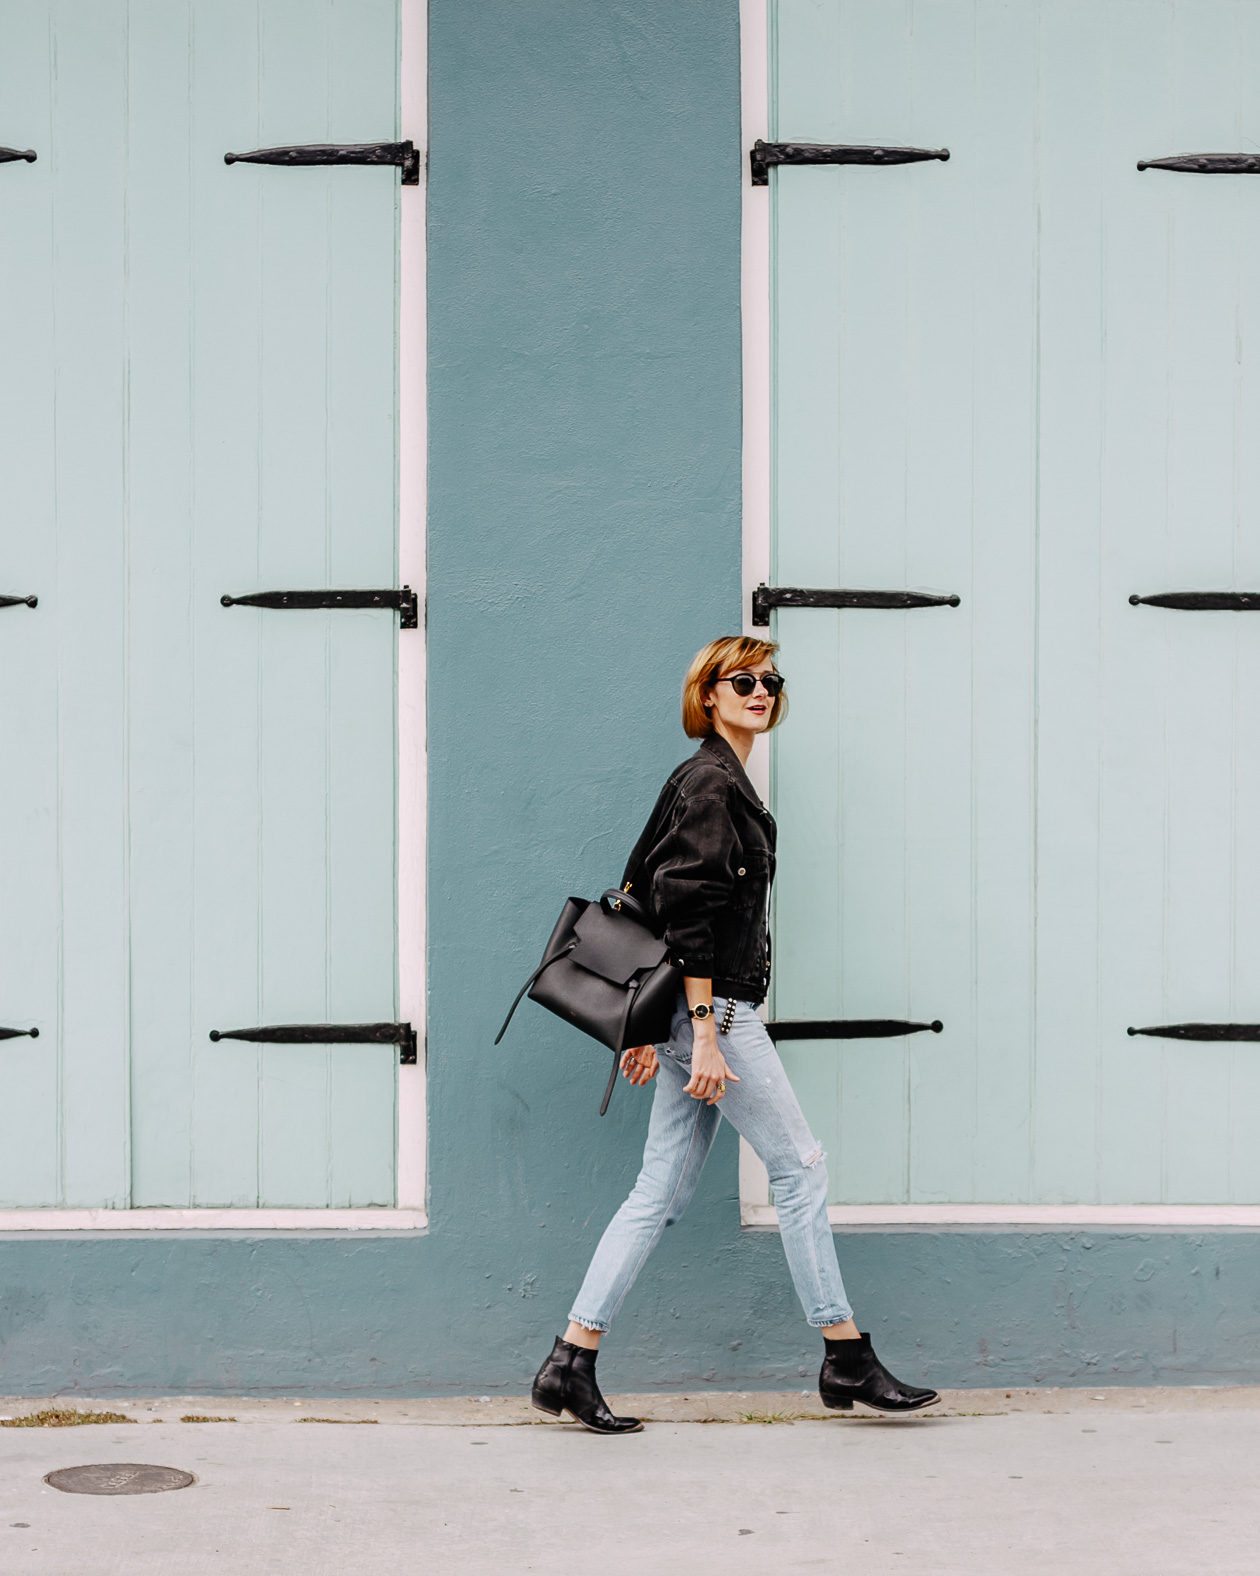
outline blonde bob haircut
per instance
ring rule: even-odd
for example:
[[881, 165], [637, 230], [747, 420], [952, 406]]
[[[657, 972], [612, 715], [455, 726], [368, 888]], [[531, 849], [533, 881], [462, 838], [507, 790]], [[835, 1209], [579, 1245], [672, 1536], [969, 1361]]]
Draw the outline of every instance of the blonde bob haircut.
[[[725, 636], [710, 642], [694, 658], [685, 676], [682, 692], [682, 721], [685, 732], [690, 738], [701, 739], [714, 733], [714, 726], [704, 694], [720, 677], [740, 671], [773, 657], [778, 649], [777, 643], [746, 636]], [[786, 688], [773, 701], [767, 730], [777, 726], [788, 713]]]

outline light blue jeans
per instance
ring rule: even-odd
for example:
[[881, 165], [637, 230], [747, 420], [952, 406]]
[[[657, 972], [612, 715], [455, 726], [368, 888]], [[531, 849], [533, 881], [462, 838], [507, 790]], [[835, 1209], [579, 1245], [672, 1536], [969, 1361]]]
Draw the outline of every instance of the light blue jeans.
[[[713, 1107], [682, 1092], [690, 1077], [693, 1036], [685, 999], [680, 995], [667, 1044], [656, 1046], [660, 1063], [642, 1167], [634, 1188], [603, 1233], [569, 1317], [586, 1328], [606, 1332], [665, 1227], [681, 1218], [692, 1196], [724, 1115], [765, 1164], [774, 1193], [783, 1245], [794, 1284], [809, 1324], [820, 1327], [841, 1323], [852, 1317], [839, 1269], [826, 1204], [828, 1181], [822, 1150], [810, 1132], [772, 1041], [750, 1003], [738, 1002], [730, 1035], [719, 1035], [719, 1046], [738, 1083], [729, 1082], [724, 1098]], [[714, 1004], [719, 1025], [727, 1003], [719, 997]]]

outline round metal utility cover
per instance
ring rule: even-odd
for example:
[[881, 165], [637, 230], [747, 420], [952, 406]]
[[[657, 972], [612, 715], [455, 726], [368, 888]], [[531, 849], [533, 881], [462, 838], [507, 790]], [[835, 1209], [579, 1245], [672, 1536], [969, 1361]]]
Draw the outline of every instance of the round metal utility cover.
[[107, 1463], [78, 1466], [56, 1470], [46, 1475], [43, 1481], [64, 1492], [101, 1495], [115, 1495], [153, 1493], [184, 1488], [195, 1482], [195, 1475], [182, 1470], [163, 1466], [128, 1463]]

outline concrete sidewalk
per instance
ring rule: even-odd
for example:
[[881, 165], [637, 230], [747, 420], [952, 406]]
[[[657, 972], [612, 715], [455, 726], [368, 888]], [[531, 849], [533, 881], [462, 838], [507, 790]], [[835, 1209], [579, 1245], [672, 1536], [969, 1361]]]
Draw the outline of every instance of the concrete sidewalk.
[[[1046, 1572], [1115, 1576], [1252, 1575], [1260, 1568], [1260, 1390], [953, 1391], [945, 1408], [907, 1419], [832, 1416], [820, 1421], [708, 1423], [678, 1421], [687, 1410], [751, 1419], [817, 1412], [816, 1396], [768, 1395], [638, 1398], [642, 1412], [660, 1419], [641, 1435], [602, 1440], [566, 1424], [537, 1419], [520, 1400], [374, 1403], [206, 1399], [58, 1404], [107, 1407], [144, 1419], [139, 1425], [0, 1429], [0, 1569], [8, 1576], [178, 1576], [205, 1571], [350, 1576], [403, 1569], [440, 1575], [532, 1572], [653, 1576], [828, 1570], [1009, 1576]], [[95, 1497], [59, 1493], [41, 1481], [55, 1467], [127, 1460], [183, 1468], [198, 1478], [189, 1489], [152, 1495]], [[187, 1424], [172, 1419], [191, 1414], [238, 1417], [237, 1423]], [[0, 1415], [27, 1414], [51, 1402], [0, 1403]], [[294, 1419], [311, 1417], [378, 1418], [374, 1427]]]

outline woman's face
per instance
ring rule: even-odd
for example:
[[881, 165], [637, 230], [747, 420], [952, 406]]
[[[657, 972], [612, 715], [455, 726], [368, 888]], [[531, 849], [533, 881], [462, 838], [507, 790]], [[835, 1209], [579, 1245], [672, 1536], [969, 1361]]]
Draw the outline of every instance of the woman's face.
[[711, 706], [715, 722], [720, 721], [726, 731], [739, 730], [754, 733], [763, 732], [769, 725], [774, 702], [759, 683], [750, 695], [740, 697], [729, 680], [741, 673], [757, 677], [775, 671], [772, 660], [764, 659], [758, 663], [728, 670], [705, 693], [706, 700]]

